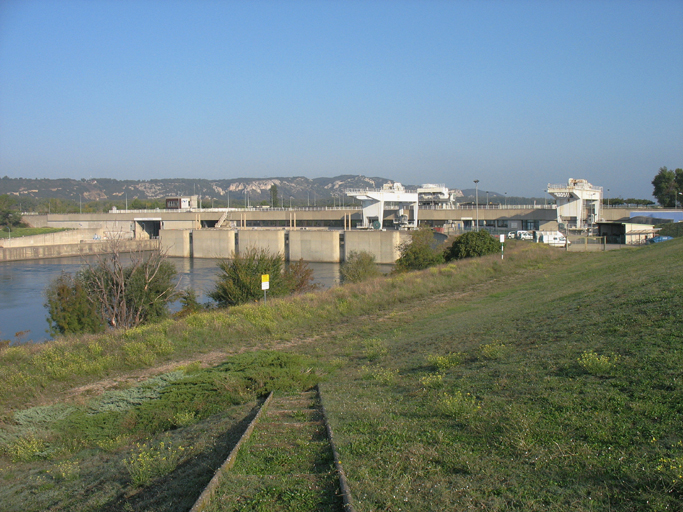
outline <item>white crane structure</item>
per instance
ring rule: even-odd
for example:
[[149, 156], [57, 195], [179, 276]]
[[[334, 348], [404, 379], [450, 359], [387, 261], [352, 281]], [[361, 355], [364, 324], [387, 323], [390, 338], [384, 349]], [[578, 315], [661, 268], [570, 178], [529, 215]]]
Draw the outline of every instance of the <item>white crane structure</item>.
[[[349, 189], [345, 191], [346, 195], [359, 199], [362, 205], [363, 219], [362, 228], [383, 229], [384, 210], [397, 210], [397, 217], [399, 228], [409, 229], [417, 227], [418, 219], [418, 193], [414, 191], [407, 191], [400, 183], [384, 184], [383, 189]], [[413, 211], [412, 220], [409, 211]]]
[[451, 191], [443, 184], [422, 184], [417, 190], [420, 206], [431, 206], [438, 207], [452, 204], [456, 202], [456, 191]]
[[563, 223], [570, 229], [589, 229], [600, 217], [600, 211], [603, 195], [603, 188], [594, 186], [584, 179], [569, 179], [567, 185], [548, 184], [547, 192], [556, 199], [557, 209], [557, 223]]

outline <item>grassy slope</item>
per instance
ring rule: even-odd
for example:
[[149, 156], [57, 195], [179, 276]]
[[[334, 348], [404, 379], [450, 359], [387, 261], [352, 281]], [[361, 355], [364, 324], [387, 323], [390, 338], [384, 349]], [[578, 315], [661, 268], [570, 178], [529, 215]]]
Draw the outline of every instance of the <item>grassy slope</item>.
[[[681, 369], [683, 365], [683, 243], [656, 248], [567, 258], [514, 281], [489, 286], [465, 300], [456, 297], [407, 324], [377, 333], [372, 347], [359, 338], [356, 350], [338, 349], [337, 356], [344, 359], [343, 375], [325, 386], [341, 456], [360, 510], [432, 510], [459, 509], [504, 510], [680, 510], [683, 486], [683, 388]], [[578, 361], [587, 350], [611, 358], [612, 368], [584, 368]], [[444, 355], [459, 352], [461, 363], [438, 369], [429, 355]]]
[[[449, 265], [420, 273], [273, 302], [266, 308], [248, 306], [225, 312], [206, 313], [125, 333], [71, 339], [41, 347], [10, 348], [0, 352], [2, 422], [11, 427], [13, 410], [57, 400], [71, 387], [172, 361], [199, 357], [201, 352], [219, 349], [229, 355], [246, 348], [274, 347], [312, 354], [340, 368], [325, 386], [328, 407], [359, 510], [441, 510], [458, 506], [479, 509], [631, 510], [680, 508], [682, 478], [671, 468], [682, 462], [681, 396], [683, 243], [675, 241], [630, 251], [590, 254], [566, 253], [530, 244], [511, 244], [503, 264], [494, 257]], [[23, 484], [33, 493], [40, 490], [55, 459], [21, 466], [37, 481]], [[617, 359], [612, 368], [588, 371], [577, 361], [586, 350]], [[2, 462], [0, 473], [5, 481], [20, 487], [22, 481], [10, 462]], [[100, 452], [73, 452], [83, 467], [96, 467]], [[460, 364], [448, 364], [427, 356], [460, 352]], [[116, 454], [120, 482], [123, 454]], [[168, 503], [157, 510], [175, 510]]]
[[10, 233], [5, 226], [4, 227], [4, 230], [0, 230], [0, 238], [7, 238], [5, 239], [36, 235], [52, 233], [68, 230], [66, 228], [26, 228], [20, 227], [12, 229]]

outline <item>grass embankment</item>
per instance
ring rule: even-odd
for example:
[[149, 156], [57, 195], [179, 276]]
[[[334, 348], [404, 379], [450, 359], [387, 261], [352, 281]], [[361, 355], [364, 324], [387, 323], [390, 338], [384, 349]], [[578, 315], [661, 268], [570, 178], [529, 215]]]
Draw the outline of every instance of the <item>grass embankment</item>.
[[226, 512], [250, 510], [328, 512], [337, 512], [343, 509], [339, 488], [339, 482], [335, 472], [333, 456], [327, 437], [325, 424], [315, 390], [301, 393], [280, 395], [273, 399], [248, 442], [241, 448], [234, 466], [222, 480], [206, 510], [208, 512]]
[[[234, 436], [255, 398], [275, 380], [282, 389], [303, 388], [337, 368], [324, 385], [327, 408], [358, 510], [442, 510], [467, 507], [484, 510], [673, 510], [681, 508], [683, 451], [681, 364], [683, 360], [683, 243], [676, 241], [628, 251], [576, 255], [532, 244], [509, 244], [504, 263], [496, 257], [460, 262], [417, 273], [270, 302], [268, 307], [249, 306], [197, 315], [127, 332], [58, 341], [41, 346], [5, 348], [0, 354], [3, 454], [0, 499], [9, 510], [119, 510], [124, 509], [183, 510], [181, 497], [200, 493], [208, 458], [228, 449], [230, 431]], [[254, 368], [286, 355], [261, 355], [211, 370], [182, 368], [144, 384], [91, 397], [81, 395], [43, 409], [25, 407], [59, 402], [69, 388], [179, 360], [200, 358], [202, 352], [221, 350], [225, 355], [258, 348], [276, 348], [313, 355], [315, 362], [288, 359], [282, 376], [259, 377]], [[162, 455], [166, 454], [178, 465], [163, 477]]]
[[46, 227], [42, 228], [20, 228], [22, 227], [13, 228], [10, 233], [5, 226], [4, 229], [0, 231], [0, 239], [17, 238], [27, 236], [46, 234], [69, 230], [66, 228], [50, 228]]

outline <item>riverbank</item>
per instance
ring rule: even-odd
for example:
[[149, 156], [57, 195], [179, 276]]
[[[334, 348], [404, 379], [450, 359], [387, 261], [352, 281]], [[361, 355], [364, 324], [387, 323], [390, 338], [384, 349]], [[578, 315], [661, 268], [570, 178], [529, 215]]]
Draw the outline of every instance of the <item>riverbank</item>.
[[[134, 490], [123, 463], [137, 453], [135, 443], [157, 443], [173, 435], [174, 446], [210, 446], [224, 439], [225, 429], [200, 438], [218, 416], [203, 417], [206, 399], [174, 402], [176, 409], [160, 413], [154, 425], [172, 425], [148, 438], [142, 431], [158, 397], [150, 392], [176, 378], [200, 383], [208, 395], [230, 389], [230, 382], [217, 385], [215, 365], [235, 355], [266, 348], [313, 357], [309, 370], [325, 379], [326, 407], [358, 511], [446, 509], [497, 510], [676, 510], [683, 496], [683, 481], [671, 468], [683, 461], [683, 432], [680, 425], [683, 305], [680, 287], [683, 283], [682, 240], [626, 251], [574, 254], [534, 244], [510, 243], [503, 262], [498, 255], [456, 262], [419, 272], [388, 277], [256, 305], [207, 312], [130, 331], [64, 339], [45, 346], [11, 347], [0, 352], [0, 378], [7, 384], [0, 393], [5, 451], [0, 467], [5, 482], [0, 497], [9, 510], [85, 510], [88, 504], [123, 506], [143, 496], [154, 496], [172, 508], [171, 496], [192, 492], [184, 463], [168, 479]], [[131, 396], [126, 409], [116, 410], [98, 396], [105, 390], [116, 392], [117, 404]], [[200, 460], [204, 452], [195, 449], [190, 460]], [[223, 401], [226, 414], [238, 411]], [[139, 382], [163, 373], [164, 379]], [[92, 415], [95, 404], [104, 412]], [[51, 406], [25, 410], [28, 405]], [[106, 426], [106, 439], [97, 437]]]

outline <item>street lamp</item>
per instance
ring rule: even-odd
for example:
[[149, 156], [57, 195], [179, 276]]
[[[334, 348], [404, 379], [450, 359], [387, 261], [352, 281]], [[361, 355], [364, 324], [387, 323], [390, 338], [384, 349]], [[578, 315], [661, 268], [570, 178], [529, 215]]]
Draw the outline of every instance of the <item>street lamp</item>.
[[290, 196], [289, 201], [290, 204], [289, 205], [290, 211], [292, 208], [292, 196]]
[[486, 191], [487, 202], [486, 203], [486, 209], [488, 209], [489, 205], [489, 191]]
[[478, 180], [474, 180], [475, 186], [475, 199], [476, 219], [476, 224], [475, 231], [479, 232], [477, 231], [479, 230], [478, 205], [478, 186], [479, 180], [477, 179]]
[[507, 207], [507, 192], [505, 192], [505, 207]]
[[610, 190], [608, 187], [607, 192], [608, 192], [607, 197], [607, 207], [609, 207], [609, 202]]

